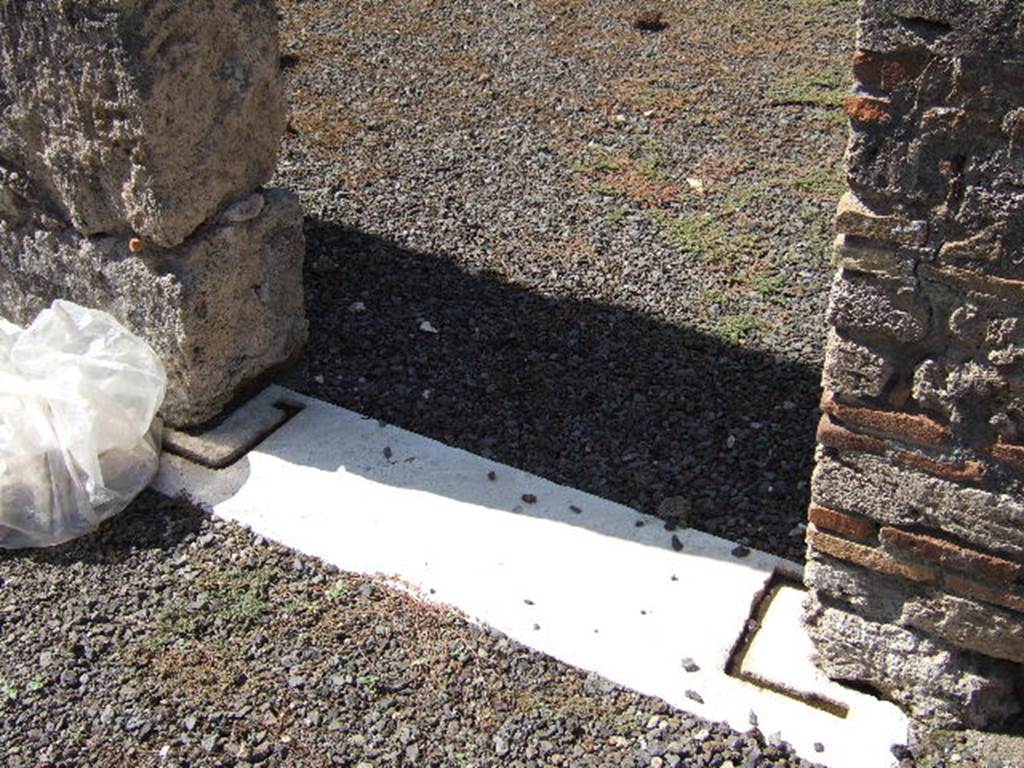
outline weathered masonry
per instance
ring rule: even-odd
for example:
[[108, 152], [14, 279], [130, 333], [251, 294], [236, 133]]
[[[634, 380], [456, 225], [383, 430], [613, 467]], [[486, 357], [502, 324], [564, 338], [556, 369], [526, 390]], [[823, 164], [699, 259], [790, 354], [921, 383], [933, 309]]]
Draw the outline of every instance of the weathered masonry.
[[846, 104], [852, 127], [847, 157], [849, 190], [837, 213], [836, 276], [827, 318], [830, 328], [809, 531], [807, 623], [820, 655], [820, 665], [832, 676], [869, 684], [931, 724], [990, 726], [1020, 710], [1024, 653], [1024, 4], [1017, 0], [863, 0], [854, 67], [855, 91]]
[[[806, 623], [829, 675], [874, 686], [926, 722], [942, 725], [992, 725], [1020, 711], [1024, 688], [1024, 0], [861, 0], [848, 163], [849, 190], [838, 211], [837, 272], [827, 319], [830, 327], [810, 526]], [[272, 0], [0, 0], [0, 315], [24, 324], [56, 297], [108, 310], [151, 343], [168, 366], [169, 388], [163, 414], [174, 425], [193, 425], [215, 416], [243, 384], [297, 353], [306, 337], [302, 290], [302, 213], [293, 194], [260, 187], [271, 177], [286, 119]]]
[[0, 0], [0, 315], [24, 324], [56, 297], [107, 310], [148, 341], [164, 360], [170, 379], [163, 417], [179, 426], [197, 423], [216, 415], [240, 385], [294, 354], [306, 339], [302, 296], [303, 219], [297, 198], [282, 190], [260, 190], [273, 172], [286, 115], [279, 64], [276, 13], [272, 0], [244, 2], [185, 0], [124, 1]]

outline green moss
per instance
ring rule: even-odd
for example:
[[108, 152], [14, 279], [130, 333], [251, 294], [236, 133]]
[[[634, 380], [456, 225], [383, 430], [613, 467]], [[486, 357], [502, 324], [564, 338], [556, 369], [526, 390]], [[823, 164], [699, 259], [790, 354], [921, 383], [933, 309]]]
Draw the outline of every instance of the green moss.
[[777, 82], [770, 95], [772, 104], [802, 105], [833, 108], [842, 107], [848, 92], [848, 75], [845, 67], [834, 66], [818, 70], [806, 70], [789, 73]]
[[624, 206], [620, 206], [615, 209], [605, 216], [605, 222], [611, 227], [617, 228], [628, 215], [630, 209]]
[[767, 183], [738, 185], [730, 190], [723, 204], [723, 214], [732, 215], [766, 198], [769, 192], [769, 187]]
[[760, 298], [770, 303], [778, 304], [783, 302], [786, 291], [786, 279], [780, 275], [759, 275], [753, 282], [753, 288]]
[[755, 317], [744, 314], [722, 316], [714, 326], [715, 333], [724, 340], [732, 344], [739, 344], [745, 339], [757, 331], [759, 323]]
[[843, 171], [841, 162], [830, 165], [813, 167], [790, 181], [791, 185], [798, 190], [822, 199], [833, 200], [838, 200], [844, 189]]
[[330, 601], [334, 601], [346, 596], [349, 592], [350, 588], [346, 580], [342, 578], [339, 579], [325, 590], [325, 597]]
[[721, 218], [707, 213], [701, 213], [689, 217], [669, 220], [663, 216], [660, 222], [661, 233], [666, 242], [681, 252], [698, 256], [704, 263], [717, 266], [732, 265], [744, 258], [761, 258], [770, 251], [770, 244], [766, 239], [755, 233], [736, 231]]
[[807, 206], [802, 211], [805, 228], [805, 245], [811, 254], [825, 263], [830, 262], [834, 240], [834, 233], [831, 213], [819, 211], [812, 206]]
[[597, 150], [592, 152], [590, 156], [585, 159], [573, 163], [572, 168], [575, 172], [589, 174], [604, 172], [614, 172], [620, 170], [621, 164], [613, 158], [604, 150]]

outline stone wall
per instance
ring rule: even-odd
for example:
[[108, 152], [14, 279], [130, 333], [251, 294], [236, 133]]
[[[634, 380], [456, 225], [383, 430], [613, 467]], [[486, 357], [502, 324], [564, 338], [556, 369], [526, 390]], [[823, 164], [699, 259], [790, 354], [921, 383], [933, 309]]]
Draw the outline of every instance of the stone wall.
[[1024, 657], [1024, 4], [1017, 0], [862, 0], [854, 66], [855, 89], [846, 106], [852, 127], [847, 156], [848, 191], [837, 214], [836, 273], [827, 318], [830, 327], [808, 539], [806, 622], [819, 652], [819, 664], [830, 676], [867, 683], [932, 725], [990, 726], [1018, 712]]
[[152, 344], [168, 367], [169, 387], [162, 415], [173, 424], [191, 425], [213, 417], [242, 384], [295, 354], [306, 338], [302, 296], [303, 236], [297, 199], [283, 190], [260, 190], [272, 174], [286, 117], [278, 54], [276, 10], [271, 0], [232, 2], [225, 0], [0, 0], [0, 315], [23, 325], [56, 297], [108, 310]]

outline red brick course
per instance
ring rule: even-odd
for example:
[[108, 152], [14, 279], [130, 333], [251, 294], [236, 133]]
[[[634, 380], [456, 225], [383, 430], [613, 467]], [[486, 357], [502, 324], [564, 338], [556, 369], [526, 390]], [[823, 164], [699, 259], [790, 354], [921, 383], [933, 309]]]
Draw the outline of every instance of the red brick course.
[[1020, 470], [1024, 470], [1024, 445], [1020, 445], [1001, 442], [998, 442], [987, 447], [984, 451], [993, 458], [999, 461], [1013, 465]]
[[935, 582], [938, 577], [937, 571], [929, 565], [898, 560], [881, 549], [854, 542], [822, 532], [812, 525], [808, 529], [806, 539], [810, 546], [819, 551], [830, 556], [856, 564], [874, 571], [916, 582], [925, 583]]
[[817, 433], [817, 439], [820, 444], [826, 447], [838, 450], [848, 450], [865, 452], [880, 455], [885, 454], [886, 445], [883, 440], [867, 435], [854, 432], [832, 422], [828, 414], [823, 414], [819, 422]]
[[980, 483], [986, 478], [987, 468], [982, 462], [969, 460], [956, 464], [938, 461], [916, 454], [904, 452], [897, 452], [893, 457], [894, 461], [908, 467], [920, 470], [941, 478], [958, 482]]
[[925, 534], [910, 532], [885, 525], [880, 532], [880, 538], [884, 548], [896, 556], [928, 561], [944, 567], [957, 569], [978, 577], [994, 581], [1018, 584], [1024, 582], [1024, 565], [993, 555], [967, 548], [946, 540]]
[[877, 525], [869, 520], [852, 516], [842, 512], [812, 503], [809, 508], [808, 515], [809, 521], [818, 529], [840, 534], [848, 538], [864, 541], [872, 541], [877, 533]]
[[1024, 613], [1024, 597], [1019, 590], [1012, 590], [1005, 587], [982, 583], [970, 578], [956, 574], [946, 574], [944, 581], [946, 589], [951, 593], [958, 594], [1019, 612]]
[[859, 83], [870, 89], [890, 92], [902, 83], [913, 80], [923, 71], [926, 61], [921, 59], [895, 56], [868, 51], [860, 50], [855, 52], [853, 59], [854, 74]]
[[935, 420], [923, 415], [881, 410], [866, 407], [846, 405], [835, 401], [830, 393], [826, 392], [821, 400], [821, 409], [845, 424], [857, 426], [890, 435], [898, 439], [926, 446], [938, 447], [944, 444], [948, 437], [948, 430]]
[[891, 104], [888, 100], [871, 97], [859, 96], [848, 96], [844, 104], [845, 111], [849, 119], [865, 123], [886, 124], [891, 120], [890, 108]]

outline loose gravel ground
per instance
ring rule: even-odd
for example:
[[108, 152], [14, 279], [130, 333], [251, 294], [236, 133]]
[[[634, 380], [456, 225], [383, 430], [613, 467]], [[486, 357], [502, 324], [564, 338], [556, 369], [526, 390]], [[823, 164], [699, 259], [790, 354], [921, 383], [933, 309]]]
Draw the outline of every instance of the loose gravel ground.
[[[476, 0], [384, 3], [373, 0], [281, 0], [282, 42], [292, 113], [276, 183], [298, 191], [306, 211], [309, 349], [284, 382], [299, 390], [570, 485], [800, 561], [819, 392], [830, 217], [838, 194], [845, 129], [840, 112], [856, 7], [855, 0], [702, 0], [650, 4], [669, 26], [655, 33], [634, 28], [639, 5], [608, 0]], [[587, 766], [755, 768], [808, 765], [772, 739], [711, 724], [567, 667], [374, 581], [332, 570], [178, 503], [147, 494], [91, 537], [45, 552], [0, 554], [0, 765], [5, 766]], [[945, 765], [942, 747], [921, 764]]]
[[855, 0], [704, 0], [663, 4], [664, 31], [636, 30], [637, 4], [607, 0], [468, 0], [437, 2], [282, 1], [282, 42], [292, 113], [276, 183], [298, 191], [307, 212], [307, 300], [312, 320], [310, 348], [287, 382], [296, 389], [656, 515], [666, 498], [685, 499], [693, 526], [800, 561], [817, 417], [831, 218], [840, 188], [840, 164], [846, 132], [839, 104], [846, 86], [856, 6]]
[[96, 534], [49, 551], [0, 554], [0, 765], [6, 768], [140, 766], [462, 766], [516, 768], [562, 766], [637, 768], [810, 766], [772, 738], [753, 730], [739, 734], [590, 676], [366, 578], [341, 573], [178, 502], [148, 494]]

